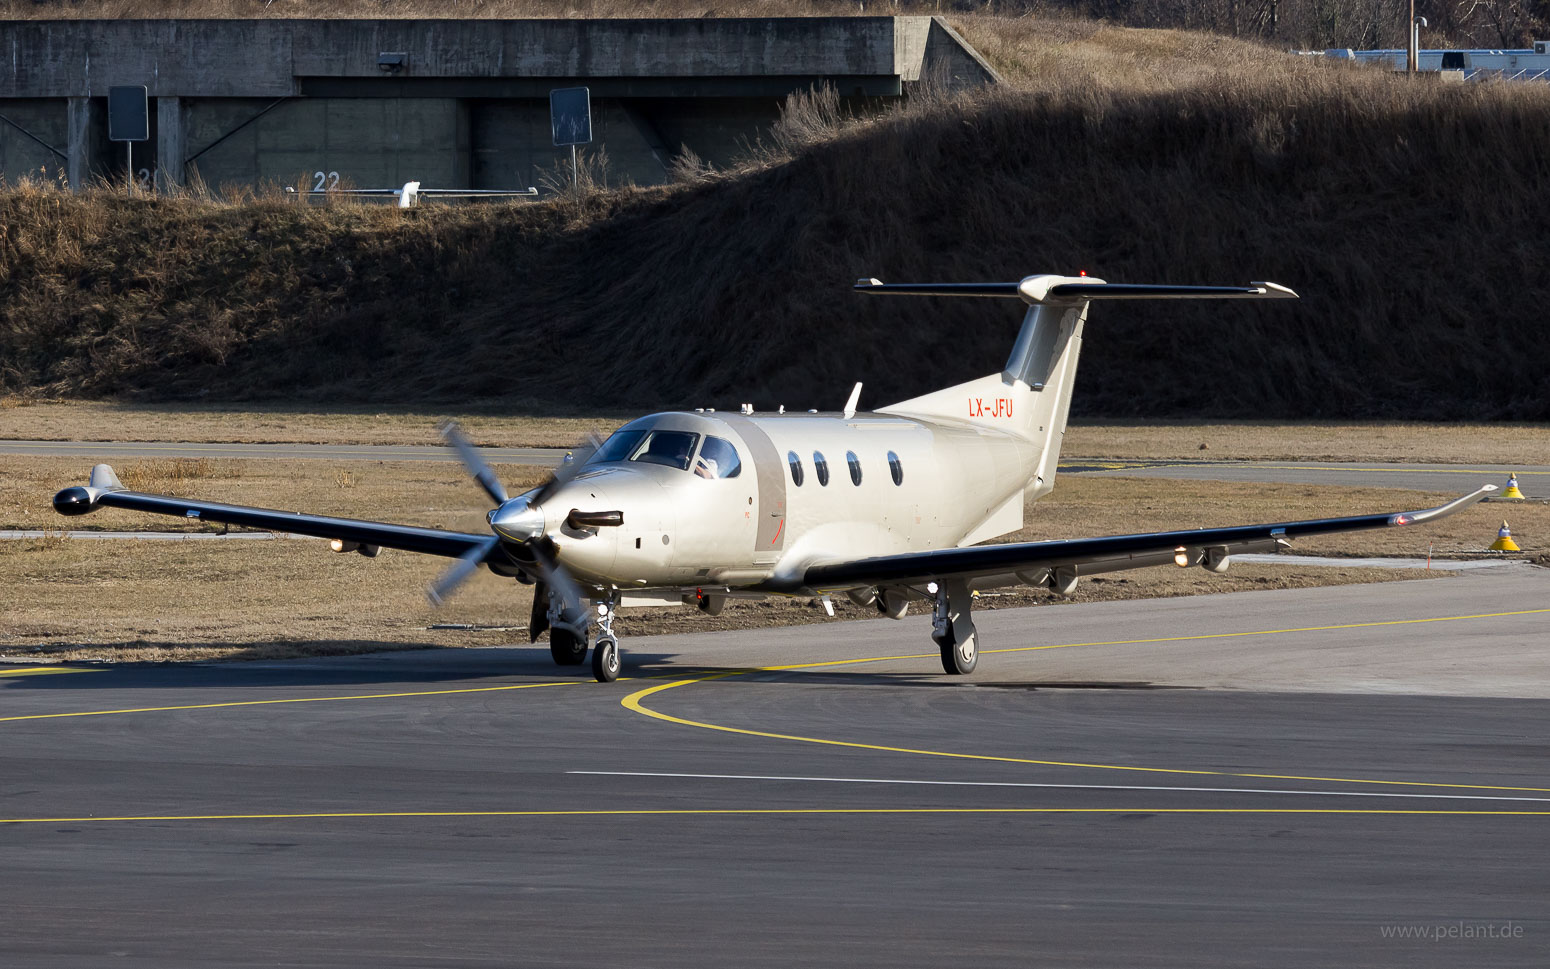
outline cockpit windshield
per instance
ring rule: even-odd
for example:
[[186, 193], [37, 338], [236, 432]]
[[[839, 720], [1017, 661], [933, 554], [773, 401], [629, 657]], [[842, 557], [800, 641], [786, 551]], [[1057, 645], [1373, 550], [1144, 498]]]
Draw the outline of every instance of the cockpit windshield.
[[635, 450], [628, 460], [662, 465], [687, 471], [699, 437], [697, 433], [667, 430], [653, 430], [646, 433], [645, 439]]
[[591, 464], [622, 461], [627, 460], [646, 433], [644, 430], [621, 430], [610, 436], [594, 453], [587, 463]]

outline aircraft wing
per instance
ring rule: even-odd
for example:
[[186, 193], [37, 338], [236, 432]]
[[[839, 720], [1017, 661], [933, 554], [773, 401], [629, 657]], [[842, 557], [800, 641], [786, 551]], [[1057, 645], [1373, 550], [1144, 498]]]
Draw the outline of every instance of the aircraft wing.
[[1280, 551], [1292, 538], [1358, 530], [1405, 526], [1439, 519], [1474, 504], [1497, 489], [1490, 485], [1437, 507], [1417, 511], [1066, 540], [986, 545], [926, 551], [811, 565], [804, 571], [804, 587], [817, 590], [905, 584], [954, 578], [1005, 578], [1004, 585], [1040, 579], [1057, 570], [1072, 570], [1069, 575], [1087, 575], [1169, 563], [1202, 564], [1239, 552]]
[[55, 509], [64, 514], [80, 515], [98, 507], [114, 507], [190, 519], [339, 540], [363, 546], [376, 546], [455, 558], [460, 558], [490, 544], [492, 536], [445, 531], [438, 529], [332, 517], [142, 493], [124, 489], [108, 467], [101, 464], [93, 470], [91, 486], [64, 489], [54, 500]]

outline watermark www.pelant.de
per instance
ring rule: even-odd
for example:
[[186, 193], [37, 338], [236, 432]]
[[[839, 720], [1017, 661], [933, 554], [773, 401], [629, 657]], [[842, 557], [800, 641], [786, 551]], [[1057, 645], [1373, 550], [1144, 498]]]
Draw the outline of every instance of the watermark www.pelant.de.
[[1502, 922], [1457, 920], [1447, 922], [1386, 924], [1379, 927], [1381, 937], [1385, 939], [1436, 942], [1465, 941], [1499, 941], [1522, 939], [1524, 934], [1524, 926], [1511, 920]]

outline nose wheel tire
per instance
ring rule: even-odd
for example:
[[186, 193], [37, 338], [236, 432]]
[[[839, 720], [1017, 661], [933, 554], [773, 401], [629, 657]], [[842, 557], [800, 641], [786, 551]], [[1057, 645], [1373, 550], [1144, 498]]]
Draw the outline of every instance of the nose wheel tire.
[[588, 645], [585, 639], [577, 636], [571, 631], [553, 626], [550, 631], [550, 645], [552, 658], [558, 666], [575, 666], [584, 663], [587, 655]]
[[600, 637], [593, 649], [592, 665], [595, 678], [598, 682], [607, 683], [615, 681], [619, 674], [621, 666], [619, 647], [617, 641], [608, 637]]

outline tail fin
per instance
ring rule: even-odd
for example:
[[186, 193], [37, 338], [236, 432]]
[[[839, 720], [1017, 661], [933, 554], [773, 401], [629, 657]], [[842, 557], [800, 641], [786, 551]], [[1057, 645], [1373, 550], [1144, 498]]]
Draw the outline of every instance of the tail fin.
[[1088, 303], [1096, 299], [1298, 298], [1294, 291], [1273, 283], [1256, 282], [1244, 287], [1112, 284], [1094, 278], [1036, 275], [1009, 283], [885, 284], [875, 279], [859, 280], [855, 287], [858, 292], [888, 295], [962, 296], [1020, 299], [1029, 306], [1004, 371], [885, 407], [882, 412], [998, 429], [1027, 439], [1041, 446], [1042, 454], [1031, 486], [1037, 495], [1051, 490], [1068, 415]]

